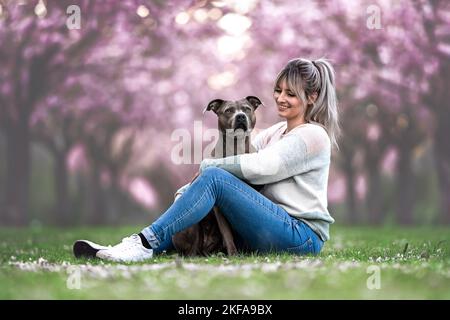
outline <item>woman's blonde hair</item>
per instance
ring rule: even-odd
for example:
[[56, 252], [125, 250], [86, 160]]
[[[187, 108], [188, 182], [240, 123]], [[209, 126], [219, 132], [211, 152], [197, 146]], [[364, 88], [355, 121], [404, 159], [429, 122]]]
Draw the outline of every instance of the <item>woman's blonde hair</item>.
[[[307, 105], [305, 116], [305, 121], [309, 122], [311, 121], [316, 122], [324, 126], [328, 133], [332, 144], [338, 148], [337, 140], [340, 134], [338, 106], [335, 88], [335, 72], [330, 62], [323, 58], [311, 61], [307, 59], [298, 58], [289, 61], [285, 67], [281, 70], [276, 79], [274, 89], [280, 86], [281, 82], [285, 81], [288, 88], [301, 100], [304, 105]], [[315, 95], [316, 93], [317, 97], [313, 103], [309, 103], [309, 99]]]

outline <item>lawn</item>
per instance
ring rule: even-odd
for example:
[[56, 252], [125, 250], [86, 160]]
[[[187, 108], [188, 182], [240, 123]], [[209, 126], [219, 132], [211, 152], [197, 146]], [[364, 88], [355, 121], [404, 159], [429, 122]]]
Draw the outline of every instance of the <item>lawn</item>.
[[71, 246], [75, 239], [88, 239], [105, 244], [113, 244], [122, 238], [140, 229], [140, 227], [113, 227], [64, 229], [50, 228], [34, 228], [22, 229], [0, 228], [0, 299], [450, 299], [450, 228], [417, 227], [413, 228], [383, 227], [340, 227], [333, 225], [331, 230], [332, 240], [326, 243], [320, 256], [295, 256], [286, 254], [244, 255], [230, 258], [220, 255], [204, 258], [179, 258], [175, 255], [162, 255], [147, 263], [121, 264], [92, 260], [77, 260], [72, 256]]

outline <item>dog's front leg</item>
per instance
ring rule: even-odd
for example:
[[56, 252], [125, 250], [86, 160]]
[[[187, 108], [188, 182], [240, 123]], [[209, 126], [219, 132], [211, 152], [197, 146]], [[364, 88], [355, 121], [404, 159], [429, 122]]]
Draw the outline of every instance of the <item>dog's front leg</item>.
[[233, 235], [231, 229], [230, 225], [224, 216], [222, 215], [217, 207], [214, 207], [213, 210], [221, 233], [227, 250], [227, 253], [229, 256], [238, 254], [237, 253], [237, 249], [234, 243]]

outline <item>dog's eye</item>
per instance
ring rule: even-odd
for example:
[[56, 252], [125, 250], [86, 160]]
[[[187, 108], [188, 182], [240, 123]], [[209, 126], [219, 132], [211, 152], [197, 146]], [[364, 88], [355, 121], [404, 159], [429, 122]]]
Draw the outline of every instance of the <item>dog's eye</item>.
[[233, 112], [233, 110], [232, 109], [231, 109], [224, 110], [226, 111], [224, 112], [229, 114]]
[[251, 112], [251, 108], [247, 107], [243, 107], [243, 111], [246, 112]]

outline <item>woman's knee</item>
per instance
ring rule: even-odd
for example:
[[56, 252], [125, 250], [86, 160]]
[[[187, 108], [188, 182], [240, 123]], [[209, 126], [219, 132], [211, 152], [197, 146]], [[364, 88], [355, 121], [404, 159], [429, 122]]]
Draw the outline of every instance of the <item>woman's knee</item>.
[[214, 178], [221, 177], [225, 176], [229, 174], [226, 170], [216, 167], [209, 167], [203, 170], [200, 176], [201, 176], [205, 178]]

